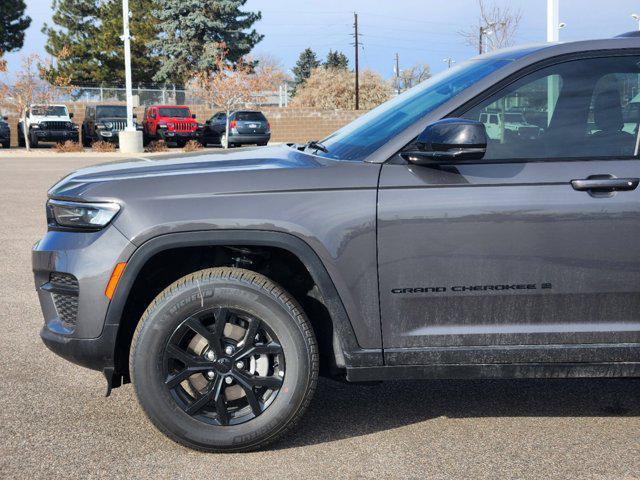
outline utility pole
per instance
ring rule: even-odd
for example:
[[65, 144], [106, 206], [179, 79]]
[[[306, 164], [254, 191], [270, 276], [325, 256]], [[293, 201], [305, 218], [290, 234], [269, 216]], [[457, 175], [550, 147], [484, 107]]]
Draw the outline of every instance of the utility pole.
[[395, 58], [395, 73], [396, 81], [397, 93], [399, 96], [400, 92], [400, 74], [399, 59], [399, 55], [396, 51]]
[[484, 28], [485, 27], [481, 26], [479, 28], [479, 52], [477, 53], [482, 54], [483, 52], [483, 42]]
[[443, 58], [443, 62], [447, 63], [448, 67], [449, 70], [454, 62], [455, 64], [455, 59], [454, 61], [452, 57], [448, 57], [444, 59]]
[[634, 13], [630, 15], [637, 23], [638, 21], [638, 30], [640, 30], [640, 15]]
[[559, 41], [559, 31], [560, 27], [559, 14], [559, 0], [547, 0], [547, 42], [555, 42]]
[[358, 53], [359, 47], [358, 24], [358, 15], [354, 11], [354, 34], [355, 42], [354, 40], [355, 50], [355, 110], [359, 110], [359, 57], [358, 59], [359, 51]]

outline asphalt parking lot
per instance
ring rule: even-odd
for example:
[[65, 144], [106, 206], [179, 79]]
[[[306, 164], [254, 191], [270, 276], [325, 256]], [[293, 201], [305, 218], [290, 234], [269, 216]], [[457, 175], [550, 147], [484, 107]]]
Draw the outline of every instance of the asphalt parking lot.
[[47, 188], [67, 172], [91, 164], [105, 162], [105, 158], [55, 155], [26, 158], [0, 155], [0, 333], [0, 478], [269, 478], [566, 478], [623, 479], [640, 478], [640, 380], [411, 381], [362, 386], [322, 381], [309, 411], [296, 429], [268, 451], [245, 454], [207, 454], [191, 451], [171, 442], [152, 427], [137, 404], [131, 384], [115, 390], [110, 398], [104, 398], [105, 382], [99, 373], [77, 367], [48, 352], [37, 336], [42, 322], [30, 270], [30, 247], [45, 231], [44, 206]]

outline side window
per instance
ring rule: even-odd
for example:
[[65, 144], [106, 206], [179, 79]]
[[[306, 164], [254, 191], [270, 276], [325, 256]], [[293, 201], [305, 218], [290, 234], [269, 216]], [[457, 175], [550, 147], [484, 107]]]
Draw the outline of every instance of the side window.
[[634, 155], [640, 117], [640, 56], [623, 56], [574, 60], [546, 67], [523, 77], [466, 112], [462, 117], [481, 121], [487, 130], [488, 144], [485, 159], [490, 160], [531, 158], [553, 160], [564, 158], [597, 157], [629, 157]]

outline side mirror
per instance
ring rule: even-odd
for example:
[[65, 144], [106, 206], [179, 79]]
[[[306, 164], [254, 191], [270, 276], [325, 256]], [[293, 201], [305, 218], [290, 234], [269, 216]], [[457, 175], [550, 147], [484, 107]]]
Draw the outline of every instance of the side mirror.
[[192, 114], [192, 118], [195, 119], [196, 119], [196, 114]]
[[6, 116], [2, 116], [2, 120], [7, 121], [8, 121], [9, 117], [5, 115]]
[[206, 126], [207, 125], [210, 125], [211, 124], [211, 120], [209, 119], [205, 121]]
[[401, 152], [402, 158], [416, 165], [430, 165], [444, 163], [457, 163], [482, 159], [486, 152], [487, 138], [484, 124], [477, 121], [458, 118], [447, 118], [428, 125], [418, 137], [415, 144], [416, 150]]
[[74, 113], [72, 112], [70, 112], [69, 115], [70, 118], [73, 118], [74, 117]]
[[137, 118], [137, 114], [135, 113], [133, 113], [133, 118], [136, 119]]

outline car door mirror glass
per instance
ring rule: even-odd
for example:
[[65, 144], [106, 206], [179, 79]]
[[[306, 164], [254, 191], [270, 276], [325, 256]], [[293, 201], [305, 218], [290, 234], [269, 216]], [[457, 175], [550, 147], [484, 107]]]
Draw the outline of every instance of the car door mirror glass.
[[455, 163], [482, 159], [487, 148], [487, 138], [484, 124], [478, 121], [456, 118], [448, 118], [433, 123], [427, 126], [418, 137], [411, 149], [401, 153], [402, 157], [411, 163], [418, 165], [425, 165], [443, 163]]

